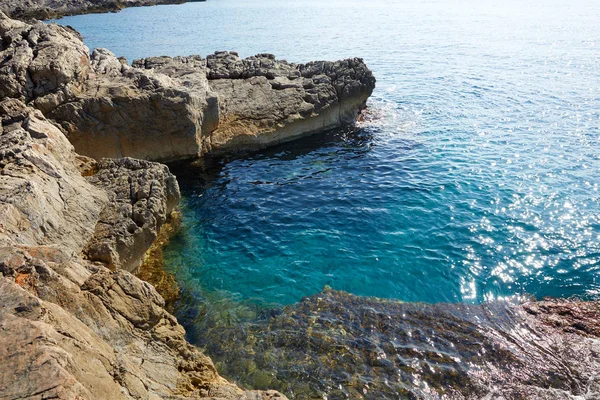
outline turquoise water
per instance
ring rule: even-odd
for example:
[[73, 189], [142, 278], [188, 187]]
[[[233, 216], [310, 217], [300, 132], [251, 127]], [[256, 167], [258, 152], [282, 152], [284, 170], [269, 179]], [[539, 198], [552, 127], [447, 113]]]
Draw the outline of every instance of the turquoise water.
[[213, 0], [203, 3], [130, 9], [114, 14], [69, 17], [58, 21], [80, 30], [89, 48], [105, 47], [130, 59], [154, 55], [208, 54], [216, 50], [237, 50], [242, 57], [266, 51], [292, 62], [362, 56], [378, 79], [368, 119], [355, 130], [330, 132], [243, 157], [207, 162], [200, 167], [174, 166], [182, 188], [183, 227], [165, 252], [167, 264], [186, 288], [199, 293], [261, 303], [291, 304], [328, 286], [356, 294], [425, 302], [477, 302], [513, 296], [571, 296], [596, 297], [600, 288], [600, 193], [600, 3], [596, 1], [474, 1], [459, 3], [448, 0], [415, 1]]
[[[217, 50], [237, 50], [243, 57], [268, 51], [293, 62], [363, 56], [378, 80], [366, 120], [355, 129], [328, 132], [246, 156], [204, 161], [196, 165], [172, 165], [182, 188], [183, 226], [165, 251], [166, 266], [183, 289], [174, 311], [193, 342], [203, 348], [223, 375], [249, 388], [282, 390], [290, 399], [390, 398], [483, 398], [488, 387], [517, 378], [528, 383], [532, 398], [539, 388], [554, 388], [589, 395], [589, 384], [555, 356], [556, 347], [544, 348], [548, 332], [526, 332], [506, 302], [489, 302], [482, 306], [446, 304], [440, 302], [479, 303], [498, 299], [545, 296], [599, 298], [600, 278], [600, 2], [580, 0], [476, 1], [209, 0], [205, 3], [127, 9], [117, 14], [77, 16], [59, 20], [81, 31], [89, 47], [105, 47], [130, 59], [155, 55], [209, 54]], [[388, 302], [321, 289], [326, 285], [358, 295], [437, 304]]]
[[128, 9], [116, 14], [69, 17], [60, 21], [81, 31], [89, 47], [103, 46], [130, 59], [152, 55], [206, 54], [220, 49], [235, 49], [243, 56], [268, 51], [293, 61], [363, 56], [379, 82], [370, 104], [372, 116], [353, 132], [332, 132], [241, 158], [222, 160], [194, 170], [177, 171], [183, 191], [184, 228], [166, 251], [168, 264], [190, 284], [205, 291], [222, 291], [236, 298], [287, 304], [320, 291], [324, 285], [358, 294], [425, 302], [454, 301], [478, 302], [511, 295], [558, 296], [595, 296], [600, 286], [600, 204], [598, 191], [600, 158], [600, 3], [591, 1], [509, 2], [501, 5], [491, 1], [473, 2], [468, 6], [445, 0], [416, 2], [352, 1], [271, 1], [217, 0], [176, 6]]

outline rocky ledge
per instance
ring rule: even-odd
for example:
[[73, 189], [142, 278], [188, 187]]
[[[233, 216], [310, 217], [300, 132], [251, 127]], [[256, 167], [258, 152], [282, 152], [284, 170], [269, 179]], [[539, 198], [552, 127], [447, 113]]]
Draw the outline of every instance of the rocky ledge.
[[178, 57], [156, 57], [134, 61], [131, 66], [105, 49], [95, 49], [90, 56], [78, 33], [68, 28], [40, 23], [28, 24], [0, 15], [0, 33], [2, 40], [0, 74], [0, 97], [13, 97], [32, 105], [59, 124], [78, 153], [98, 159], [105, 157], [132, 157], [157, 161], [169, 161], [196, 158], [207, 154], [253, 150], [329, 129], [353, 123], [375, 87], [375, 79], [363, 61], [357, 58], [334, 62], [314, 62], [306, 64], [296, 64], [276, 60], [273, 55], [263, 54], [242, 60], [234, 52], [219, 52], [204, 59], [200, 56]]
[[63, 16], [92, 13], [115, 12], [127, 7], [148, 6], [163, 4], [179, 4], [191, 1], [206, 1], [204, 0], [67, 0], [0, 0], [0, 9], [13, 18], [24, 19], [30, 19], [34, 18], [43, 20], [55, 18], [59, 18]]

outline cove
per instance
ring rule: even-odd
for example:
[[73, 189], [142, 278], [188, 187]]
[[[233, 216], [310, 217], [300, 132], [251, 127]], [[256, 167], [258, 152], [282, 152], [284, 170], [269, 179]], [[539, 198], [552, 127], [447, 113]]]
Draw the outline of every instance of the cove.
[[[472, 348], [498, 349], [480, 333], [509, 332], [507, 342], [531, 345], [526, 369], [534, 385], [548, 386], [542, 377], [551, 351], [537, 343], [551, 335], [540, 329], [537, 336], [524, 337], [514, 328], [524, 317], [511, 314], [509, 302], [546, 296], [597, 299], [600, 258], [600, 204], [598, 195], [600, 98], [598, 5], [592, 2], [479, 3], [465, 8], [446, 1], [410, 2], [253, 2], [231, 0], [173, 7], [128, 10], [94, 21], [85, 16], [60, 20], [75, 26], [93, 47], [95, 41], [130, 59], [158, 53], [175, 55], [235, 49], [244, 57], [267, 50], [292, 61], [339, 58], [361, 53], [379, 80], [365, 120], [355, 130], [330, 132], [252, 154], [188, 165], [172, 165], [182, 190], [183, 227], [164, 252], [167, 269], [174, 274], [184, 293], [175, 308], [191, 339], [206, 349], [226, 375], [252, 388], [279, 388], [294, 398], [342, 397], [395, 398], [414, 393], [427, 397], [427, 387], [448, 387], [450, 378], [485, 358]], [[370, 393], [370, 387], [383, 387], [398, 370], [419, 376], [412, 382], [404, 376], [390, 388]], [[500, 365], [518, 365], [518, 358], [500, 350], [491, 358]], [[322, 289], [325, 285], [354, 294], [411, 302], [408, 306]], [[452, 344], [463, 342], [472, 359], [462, 359]], [[500, 328], [480, 323], [491, 316], [501, 317]], [[452, 387], [465, 387], [467, 380], [456, 379]], [[557, 378], [557, 386], [579, 383]], [[470, 321], [464, 331], [456, 332], [462, 321]], [[385, 318], [400, 322], [390, 327]], [[126, 34], [135, 40], [121, 41]]]
[[[334, 132], [206, 168], [206, 172], [191, 171], [179, 176], [184, 195], [184, 231], [166, 252], [168, 262], [186, 270], [186, 276], [207, 290], [223, 290], [242, 298], [289, 305], [327, 285], [354, 293], [412, 301], [458, 301], [477, 302], [510, 296], [595, 296], [598, 285], [598, 129], [599, 60], [595, 42], [599, 32], [591, 16], [598, 5], [582, 1], [572, 6], [558, 0], [542, 11], [532, 4], [524, 11], [515, 3], [500, 7], [487, 2], [475, 7], [455, 8], [443, 1], [408, 4], [376, 2], [327, 3], [308, 1], [298, 4], [225, 0], [220, 2], [123, 10], [120, 14], [69, 17], [59, 21], [79, 29], [90, 46], [100, 44], [130, 58], [162, 53], [173, 55], [210, 52], [231, 47], [244, 56], [268, 50], [293, 62], [318, 58], [332, 59], [361, 53], [379, 80], [370, 105], [374, 117], [355, 132]], [[265, 23], [276, 28], [276, 36], [261, 28]], [[320, 23], [306, 30], [307, 17]], [[162, 21], [145, 30], [148, 19]], [[285, 25], [275, 15], [287, 15]], [[119, 40], [127, 33], [133, 40]]]

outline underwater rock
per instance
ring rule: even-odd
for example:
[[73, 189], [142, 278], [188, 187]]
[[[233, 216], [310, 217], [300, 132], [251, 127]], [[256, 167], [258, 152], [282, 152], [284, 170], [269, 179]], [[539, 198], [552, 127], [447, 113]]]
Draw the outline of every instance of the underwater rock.
[[279, 310], [267, 310], [245, 323], [228, 324], [213, 313], [204, 311], [196, 320], [189, 320], [184, 323], [200, 327], [195, 336], [197, 341], [213, 358], [220, 371], [227, 376], [249, 387], [279, 389], [291, 398], [304, 399], [399, 399], [564, 399], [589, 398], [600, 395], [600, 379], [597, 374], [600, 369], [600, 307], [598, 303], [556, 299], [520, 304], [501, 302], [478, 305], [441, 303], [437, 304], [409, 303], [356, 296], [327, 288], [322, 292]]

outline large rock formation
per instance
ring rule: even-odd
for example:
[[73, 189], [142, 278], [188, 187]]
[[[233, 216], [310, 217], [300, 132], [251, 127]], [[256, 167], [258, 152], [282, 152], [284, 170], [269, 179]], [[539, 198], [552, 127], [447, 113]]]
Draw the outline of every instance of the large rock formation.
[[73, 97], [81, 90], [90, 72], [89, 51], [83, 43], [79, 34], [74, 30], [56, 25], [47, 25], [41, 22], [30, 24], [8, 18], [4, 13], [0, 12], [0, 98], [8, 97], [17, 98], [27, 102], [46, 97], [45, 102], [59, 103]]
[[272, 55], [264, 54], [242, 60], [234, 53], [219, 52], [204, 59], [198, 56], [182, 57], [156, 57], [135, 61], [131, 67], [105, 49], [95, 49], [91, 56], [76, 32], [60, 26], [37, 23], [31, 25], [12, 20], [0, 13], [1, 58], [5, 61], [0, 66], [0, 96], [14, 97], [31, 103], [48, 117], [60, 123], [77, 152], [94, 158], [126, 156], [157, 161], [169, 161], [200, 157], [204, 154], [252, 150], [333, 128], [353, 124], [374, 88], [375, 78], [361, 59], [303, 64], [294, 64], [276, 60]]
[[0, 0], [0, 9], [9, 15], [13, 18], [26, 19], [30, 18], [43, 19], [59, 18], [63, 16], [92, 13], [107, 12], [114, 12], [122, 9], [126, 7], [147, 6], [161, 4], [177, 4], [184, 3], [188, 1], [206, 1], [204, 0], [67, 0]]
[[24, 105], [20, 100], [7, 98], [0, 103], [0, 292], [0, 399], [132, 399], [199, 398], [245, 399], [284, 398], [273, 392], [245, 392], [220, 377], [209, 359], [185, 340], [183, 327], [164, 308], [164, 301], [151, 285], [138, 279], [124, 269], [134, 269], [179, 198], [177, 182], [164, 165], [131, 159], [96, 161], [77, 155], [62, 133], [38, 111]]
[[[209, 359], [185, 341], [183, 329], [164, 308], [164, 301], [152, 286], [132, 276], [180, 198], [178, 184], [165, 165], [131, 158], [170, 160], [197, 157], [210, 152], [252, 149], [353, 121], [375, 84], [370, 72], [359, 59], [342, 62], [299, 65], [277, 62], [267, 54], [241, 61], [234, 53], [219, 53], [206, 60], [199, 57], [157, 58], [136, 61], [133, 68], [106, 50], [95, 50], [90, 56], [78, 33], [68, 28], [36, 22], [29, 24], [10, 19], [0, 11], [0, 294], [0, 399], [34, 398], [87, 399], [168, 398], [209, 398], [238, 399], [283, 398], [279, 393], [244, 391], [220, 377]], [[257, 99], [250, 108], [243, 105], [249, 96]], [[75, 153], [74, 148], [97, 159]]]
[[98, 49], [92, 53], [91, 65], [95, 73], [86, 83], [85, 89], [76, 98], [54, 108], [38, 105], [46, 110], [48, 116], [61, 123], [78, 152], [95, 158], [131, 156], [140, 158], [165, 161], [199, 157], [205, 154], [254, 150], [332, 128], [353, 124], [374, 87], [375, 80], [361, 59], [303, 64], [291, 64], [264, 54], [242, 60], [234, 53], [224, 52], [216, 53], [205, 60], [198, 56], [184, 57], [156, 57], [134, 61], [131, 68], [106, 50]]
[[204, 141], [218, 123], [218, 110], [216, 95], [210, 91], [204, 70], [204, 62], [198, 57], [180, 58], [180, 64], [171, 70], [172, 77], [151, 69], [145, 70], [131, 67], [121, 62], [107, 50], [97, 49], [92, 53], [90, 65], [94, 72], [87, 80], [83, 90], [62, 103], [43, 102], [38, 99], [36, 103], [47, 115], [60, 123], [78, 152], [95, 158], [127, 156], [144, 159], [170, 161], [197, 157], [203, 153]]
[[[374, 89], [375, 79], [362, 60], [357, 58], [334, 62], [313, 62], [306, 64], [296, 64], [276, 60], [272, 54], [261, 54], [241, 60], [235, 52], [218, 52], [207, 57], [205, 62], [191, 69], [187, 76], [197, 68], [206, 73], [210, 90], [215, 93], [218, 103], [218, 118], [204, 137], [202, 153], [216, 153], [257, 149], [337, 127], [353, 124]], [[185, 58], [161, 58], [158, 64], [156, 59], [137, 60], [132, 65], [175, 77], [173, 72], [181, 69], [183, 65], [189, 65]]]

